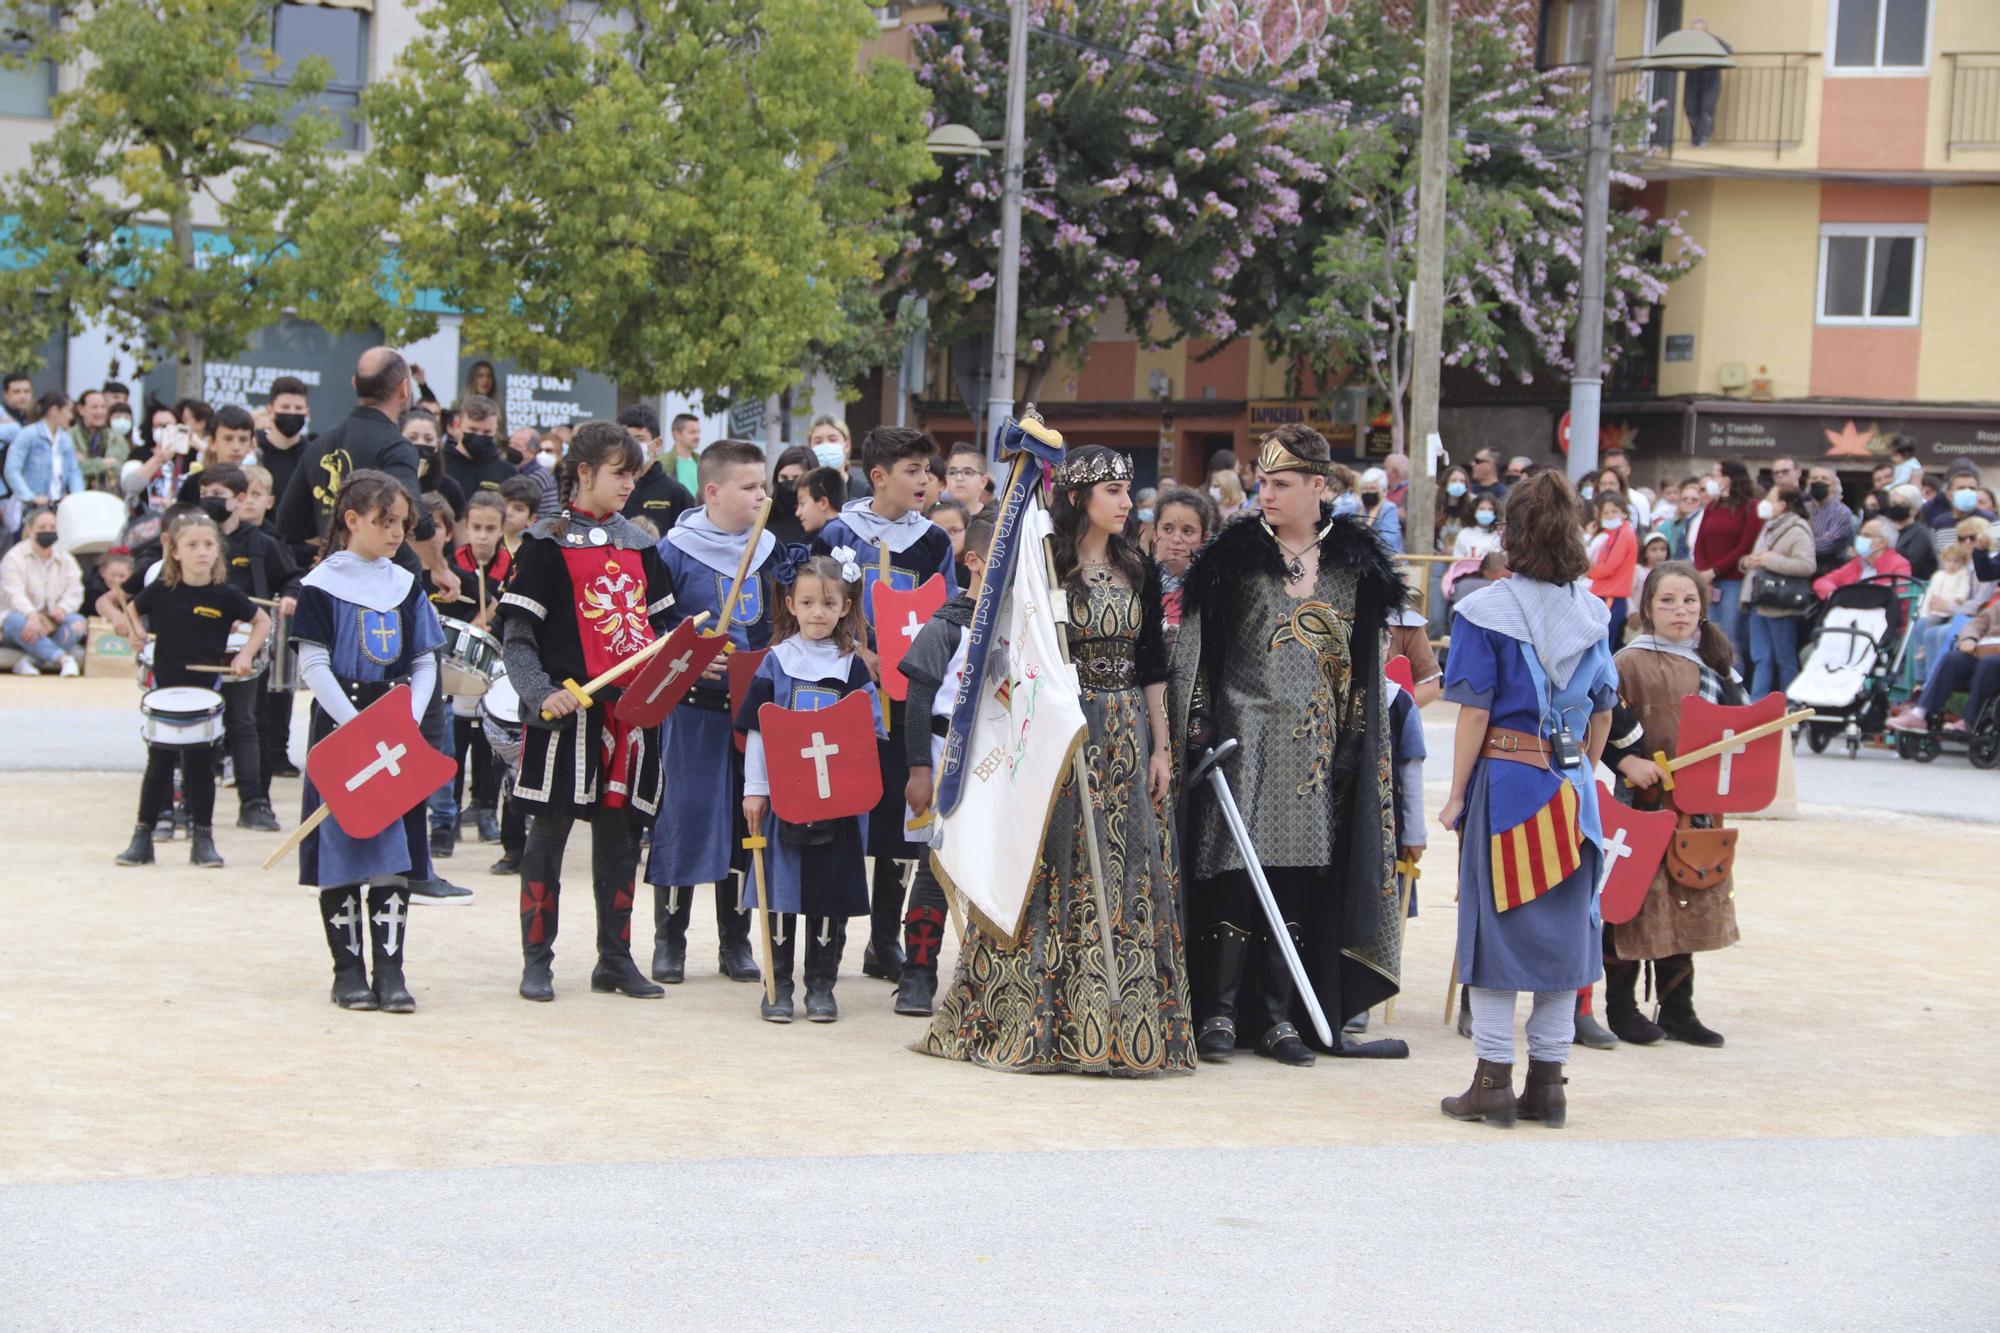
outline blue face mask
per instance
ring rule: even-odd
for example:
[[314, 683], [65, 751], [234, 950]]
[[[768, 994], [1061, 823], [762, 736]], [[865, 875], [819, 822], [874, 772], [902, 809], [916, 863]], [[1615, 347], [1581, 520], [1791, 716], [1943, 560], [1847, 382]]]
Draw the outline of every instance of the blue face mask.
[[1865, 560], [1870, 556], [1874, 548], [1874, 540], [1867, 536], [1858, 536], [1853, 540], [1857, 556]]
[[1482, 527], [1491, 527], [1495, 521], [1495, 514], [1489, 510], [1478, 510], [1474, 516], [1476, 524]]
[[840, 445], [830, 443], [813, 446], [813, 453], [819, 466], [837, 468], [842, 467], [844, 451]]
[[1592, 486], [1587, 485], [1579, 489], [1579, 497], [1586, 500], [1593, 498], [1595, 492]]
[[1624, 520], [1622, 516], [1608, 515], [1601, 519], [1601, 528], [1606, 531], [1616, 531], [1623, 526]]
[[1955, 489], [1951, 496], [1953, 507], [1960, 512], [1970, 512], [1976, 507], [1977, 499], [1977, 491], [1970, 489]]
[[1155, 511], [1151, 508], [1147, 507], [1143, 507], [1137, 510], [1138, 521], [1142, 523], [1150, 523], [1154, 521], [1155, 517]]
[[1454, 481], [1447, 484], [1446, 489], [1448, 496], [1454, 499], [1461, 498], [1467, 493], [1468, 488], [1465, 482]]

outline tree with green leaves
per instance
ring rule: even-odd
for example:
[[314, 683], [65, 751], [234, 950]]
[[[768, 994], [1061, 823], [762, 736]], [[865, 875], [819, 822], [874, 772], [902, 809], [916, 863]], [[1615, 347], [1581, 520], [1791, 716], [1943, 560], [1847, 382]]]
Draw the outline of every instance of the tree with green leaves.
[[[418, 13], [424, 30], [363, 99], [371, 150], [340, 188], [340, 206], [313, 220], [304, 241], [319, 261], [315, 287], [345, 324], [378, 319], [394, 338], [428, 331], [415, 297], [427, 291], [464, 314], [466, 343], [538, 371], [596, 370], [631, 390], [762, 396], [792, 383], [810, 348], [841, 343], [846, 303], [875, 278], [894, 239], [882, 225], [929, 170], [922, 95], [907, 68], [893, 61], [861, 62], [860, 47], [878, 28], [862, 0], [627, 0], [586, 5], [557, 0], [433, 0]], [[394, 260], [388, 271], [339, 261], [393, 238]]]
[[274, 5], [268, 0], [80, 0], [55, 6], [13, 0], [4, 22], [29, 40], [15, 63], [48, 61], [78, 72], [78, 83], [53, 99], [54, 132], [32, 146], [30, 164], [0, 185], [15, 223], [4, 239], [14, 263], [0, 271], [0, 304], [12, 317], [0, 326], [0, 357], [9, 367], [32, 363], [40, 346], [73, 319], [106, 325], [140, 373], [171, 358], [179, 394], [199, 396], [206, 358], [232, 356], [256, 332], [307, 300], [292, 239], [295, 223], [320, 206], [339, 125], [314, 102], [332, 71], [325, 60], [313, 57], [282, 73], [271, 45]]

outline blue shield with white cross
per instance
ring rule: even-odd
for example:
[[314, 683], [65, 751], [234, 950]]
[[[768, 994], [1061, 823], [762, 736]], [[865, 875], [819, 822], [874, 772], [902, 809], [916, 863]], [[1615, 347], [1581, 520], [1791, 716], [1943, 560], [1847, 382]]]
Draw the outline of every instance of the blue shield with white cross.
[[[766, 610], [763, 598], [764, 580], [753, 574], [745, 577], [732, 618], [732, 624], [747, 627], [757, 625], [765, 618]], [[727, 599], [733, 577], [717, 573], [717, 606], [721, 606]]]
[[789, 707], [797, 711], [818, 712], [838, 702], [841, 696], [838, 691], [824, 686], [799, 684], [794, 686]]
[[[875, 622], [872, 598], [875, 585], [885, 577], [883, 568], [878, 563], [863, 566], [863, 615], [872, 626]], [[916, 572], [891, 565], [886, 570], [886, 579], [890, 587], [898, 591], [912, 591], [921, 583]]]
[[363, 654], [369, 661], [386, 666], [398, 661], [402, 647], [402, 629], [399, 610], [375, 611], [362, 608], [359, 612], [360, 647]]

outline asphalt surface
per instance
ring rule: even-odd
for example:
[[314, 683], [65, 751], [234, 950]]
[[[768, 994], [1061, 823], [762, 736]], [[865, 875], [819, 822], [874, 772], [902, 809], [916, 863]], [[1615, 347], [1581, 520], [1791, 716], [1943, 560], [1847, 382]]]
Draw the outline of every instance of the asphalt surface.
[[1429, 1328], [1455, 1324], [1539, 1330], [1625, 1326], [1780, 1329], [1884, 1327], [1991, 1328], [2000, 1280], [1989, 1202], [2000, 1177], [2000, 1141], [1992, 1137], [1587, 1143], [1524, 1124], [1511, 1132], [1470, 1125], [1459, 1147], [862, 1157], [145, 1181], [0, 1188], [0, 1324], [41, 1329], [482, 1328], [612, 1327]]

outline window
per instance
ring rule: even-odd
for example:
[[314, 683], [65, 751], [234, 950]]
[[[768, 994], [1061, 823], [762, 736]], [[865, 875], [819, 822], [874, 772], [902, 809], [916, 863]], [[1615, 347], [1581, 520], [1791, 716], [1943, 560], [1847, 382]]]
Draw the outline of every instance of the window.
[[334, 145], [351, 149], [360, 148], [360, 130], [356, 113], [367, 79], [367, 14], [353, 10], [310, 4], [281, 3], [276, 7], [271, 45], [279, 63], [263, 81], [287, 85], [299, 63], [313, 55], [326, 59], [333, 69], [325, 89], [312, 104], [332, 114], [342, 127]]
[[1928, 67], [1930, 0], [1834, 0], [1831, 16], [1832, 69], [1845, 73], [1877, 71], [1894, 72], [1920, 70]]
[[[17, 68], [0, 64], [0, 115], [45, 118], [50, 116], [50, 101], [56, 89], [56, 69], [51, 61], [37, 61]], [[0, 33], [0, 56], [24, 57], [31, 46], [25, 35], [19, 32]]]
[[1821, 242], [1818, 323], [1829, 324], [1914, 325], [1919, 322], [1925, 228], [1915, 225], [1829, 224], [1821, 228]]

